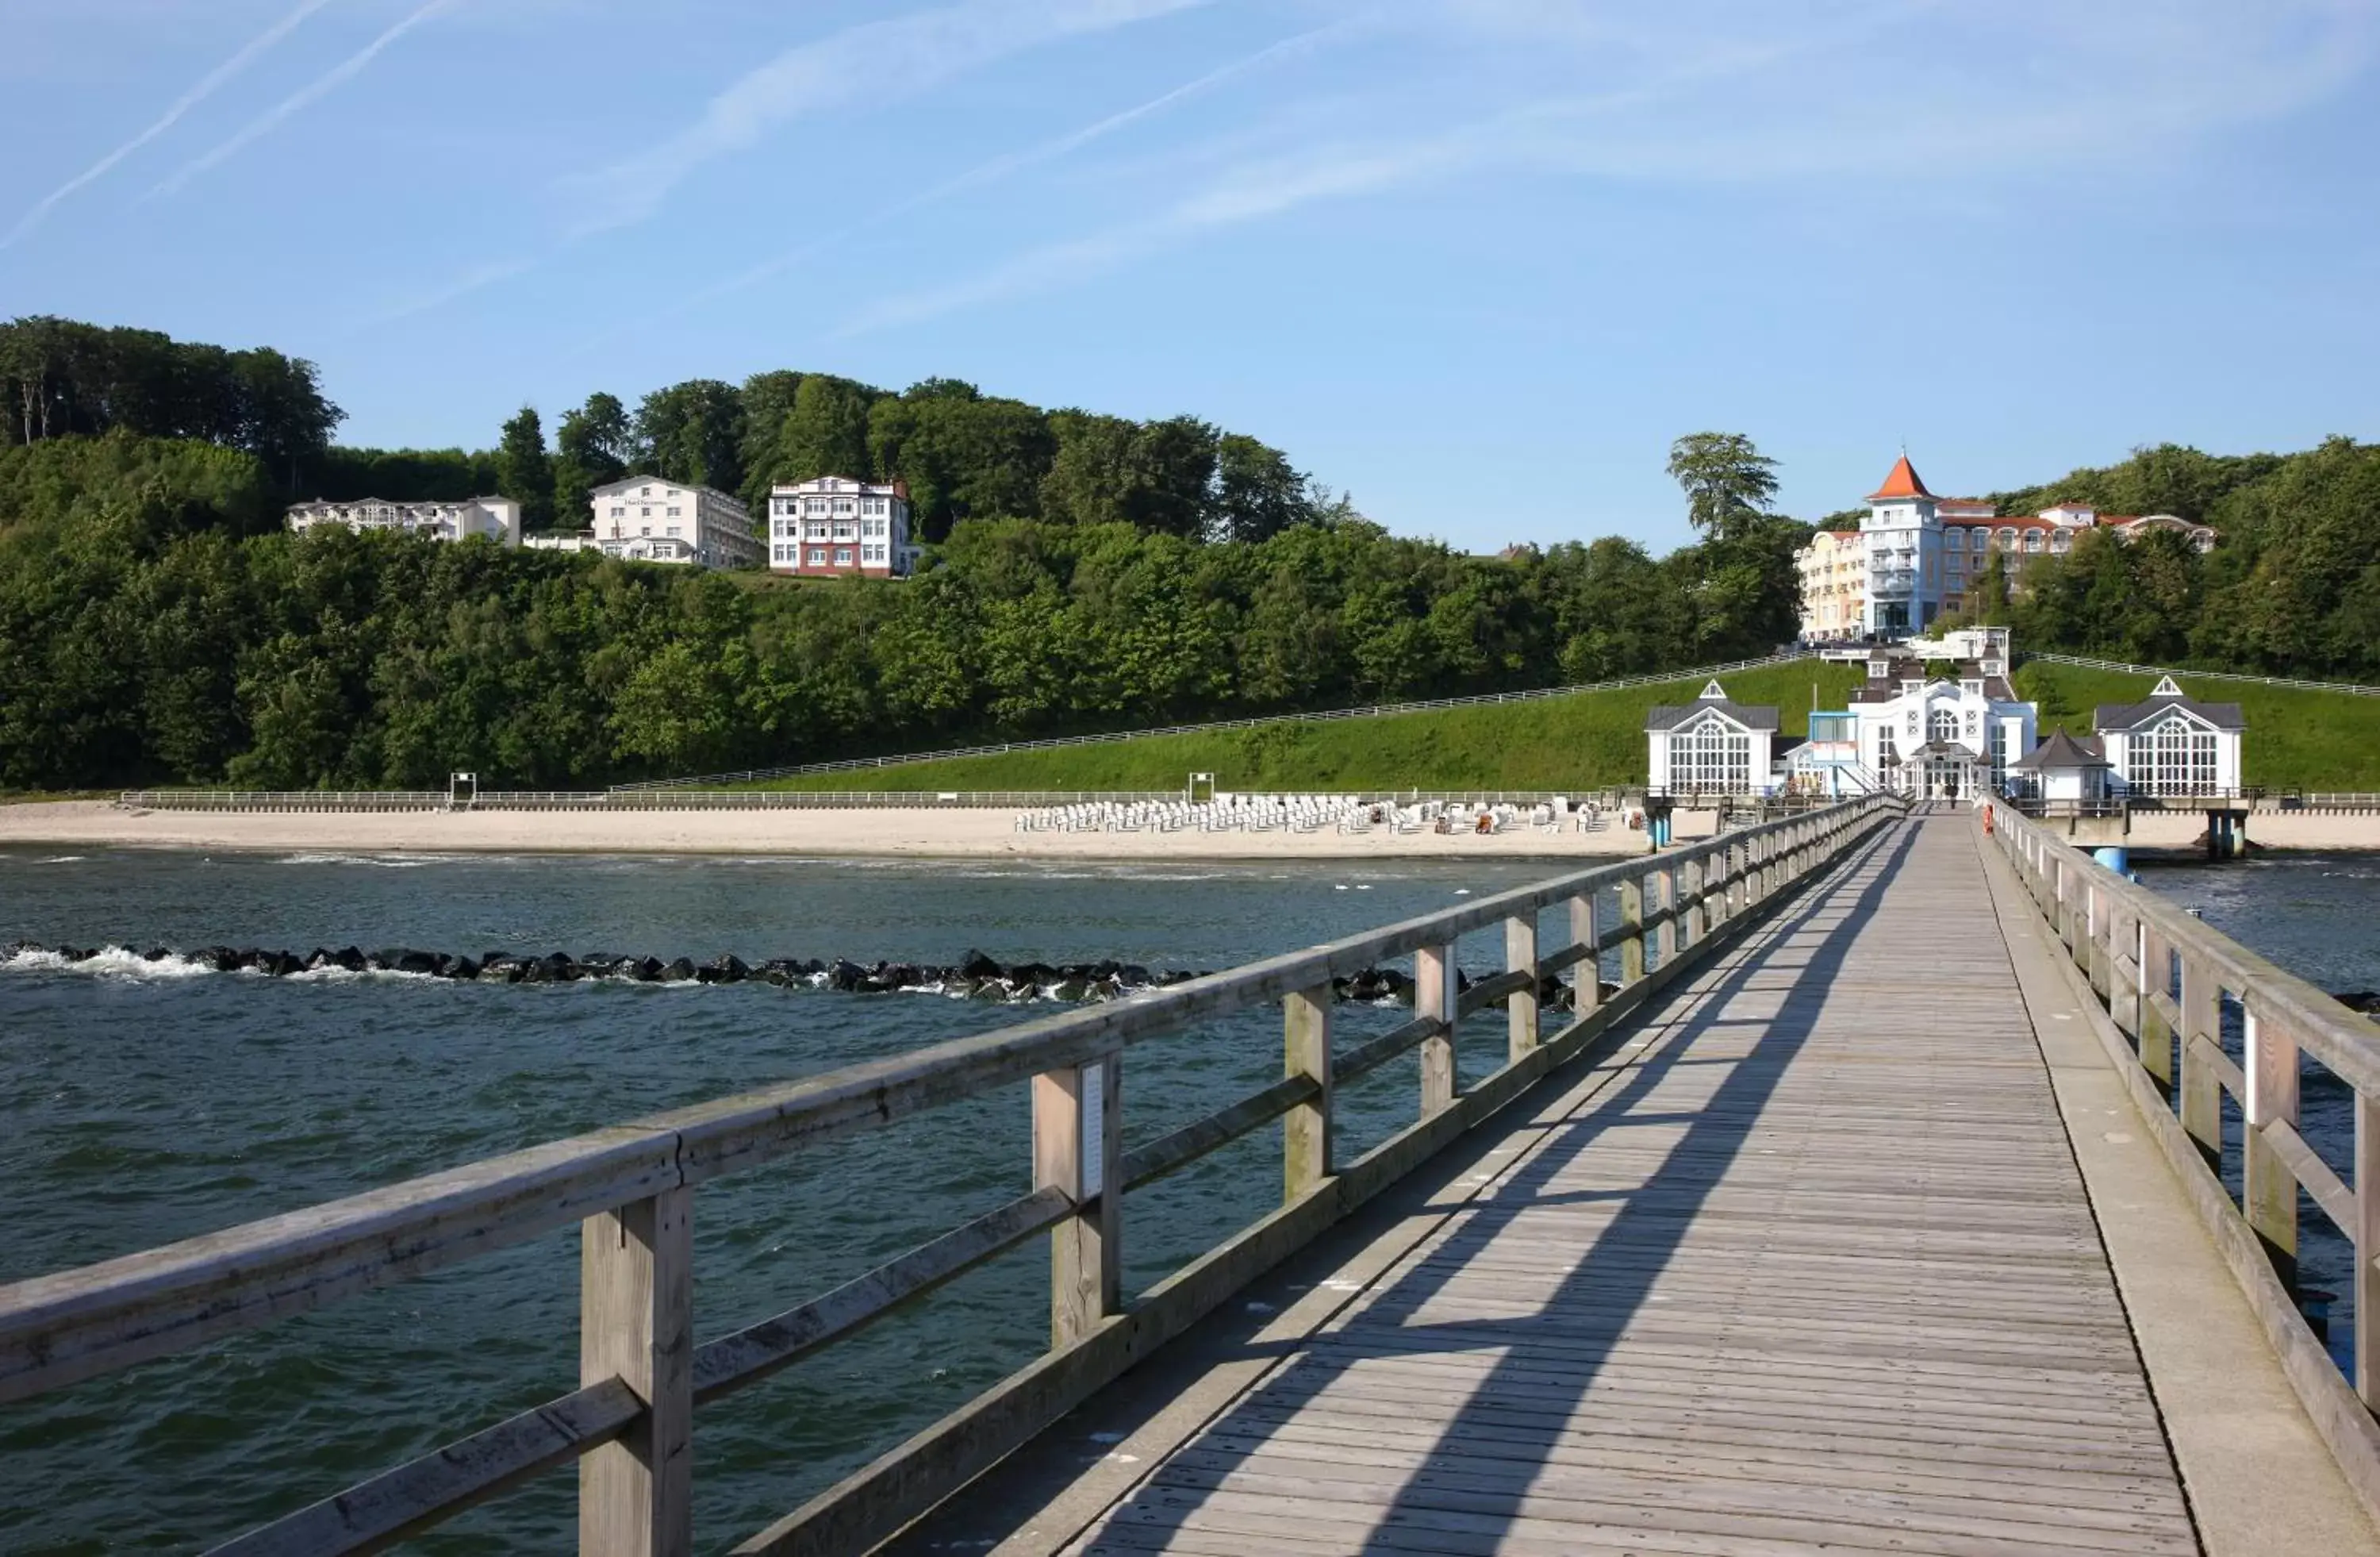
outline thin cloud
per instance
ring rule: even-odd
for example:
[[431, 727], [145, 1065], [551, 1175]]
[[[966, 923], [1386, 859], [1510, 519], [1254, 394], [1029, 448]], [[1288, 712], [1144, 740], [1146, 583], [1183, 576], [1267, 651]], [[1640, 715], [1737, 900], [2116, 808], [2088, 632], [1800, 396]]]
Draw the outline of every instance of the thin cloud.
[[1340, 22], [1281, 40], [1138, 103], [1027, 148], [996, 156], [934, 186], [893, 202], [831, 234], [814, 239], [703, 289], [670, 311], [674, 313], [748, 288], [854, 237], [921, 208], [1063, 158], [1124, 128], [1161, 114], [1232, 79], [1305, 52], [1355, 25]]
[[332, 0], [301, 0], [300, 4], [224, 61], [178, 98], [152, 123], [34, 204], [0, 240], [0, 249], [7, 249], [38, 226], [61, 201], [99, 179], [136, 152], [169, 129], [187, 114], [275, 45]]
[[458, 4], [460, 0], [430, 0], [397, 21], [366, 45], [255, 119], [224, 141], [177, 170], [149, 191], [152, 197], [176, 193], [200, 175], [218, 165], [364, 70], [380, 54], [413, 30]]
[[[2155, 162], [2186, 138], [2294, 111], [2344, 91], [2380, 52], [2380, 30], [2368, 5], [2299, 0], [2297, 20], [2329, 24], [2317, 30], [2266, 25], [2210, 0], [2193, 9], [2198, 27], [2173, 26], [2155, 37], [2073, 14], [2050, 0], [1956, 18], [1968, 41], [2061, 46], [2039, 51], [2089, 88], [2069, 92], [2038, 82], [2013, 95], [1973, 82], [1936, 82], [1936, 95], [1907, 100], [1883, 132], [1866, 98], [1829, 89], [1828, 73], [1847, 60], [1874, 66], [1873, 36], [1944, 12], [1933, 0], [1840, 7], [1830, 28], [1773, 30], [1765, 38], [1748, 22], [1727, 46], [1694, 56], [1657, 28], [1610, 50], [1601, 30], [1580, 59], [1626, 81], [1629, 67], [1663, 55], [1682, 62], [1601, 94], [1548, 93], [1523, 106], [1435, 134], [1382, 133], [1239, 164], [1196, 193], [1140, 220], [1030, 249], [972, 277], [871, 302], [835, 332], [844, 338], [1074, 286], [1219, 230], [1272, 218], [1319, 201], [1361, 198], [1489, 167], [1644, 183], [1759, 185], [1843, 177], [1925, 178], [1937, 191], [1956, 178], [2017, 176]], [[1550, 9], [1532, 0], [1458, 0], [1448, 8], [1468, 26], [1488, 18], [1500, 31], [1522, 30]], [[1910, 49], [1941, 42], [1931, 35], [1898, 39]]]
[[795, 119], [883, 100], [891, 93], [914, 95], [1016, 54], [1076, 36], [1107, 31], [1209, 3], [1206, 0], [972, 0], [964, 4], [861, 25], [788, 51], [742, 77], [712, 98], [700, 118], [649, 151], [573, 184], [595, 211], [581, 233], [628, 225], [651, 216], [679, 182], [716, 158], [750, 149], [773, 128]]

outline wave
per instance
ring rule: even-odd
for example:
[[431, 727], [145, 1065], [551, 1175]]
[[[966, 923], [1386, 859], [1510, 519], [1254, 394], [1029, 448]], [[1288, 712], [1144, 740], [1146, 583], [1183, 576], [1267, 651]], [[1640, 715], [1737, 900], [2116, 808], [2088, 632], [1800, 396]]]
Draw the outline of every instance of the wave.
[[272, 860], [273, 864], [305, 866], [342, 865], [389, 869], [415, 869], [439, 863], [443, 857], [407, 855], [359, 855], [338, 853], [298, 853]]
[[91, 957], [72, 961], [55, 950], [22, 949], [0, 963], [0, 969], [14, 971], [66, 971], [119, 979], [150, 980], [179, 979], [205, 975], [214, 971], [211, 962], [173, 955], [153, 960], [128, 948], [112, 944], [101, 948]]

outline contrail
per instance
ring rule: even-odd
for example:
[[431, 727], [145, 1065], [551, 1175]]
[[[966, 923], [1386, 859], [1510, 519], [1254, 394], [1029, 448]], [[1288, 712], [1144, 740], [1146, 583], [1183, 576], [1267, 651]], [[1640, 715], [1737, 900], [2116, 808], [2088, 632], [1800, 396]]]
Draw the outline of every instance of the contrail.
[[262, 115], [229, 138], [155, 186], [150, 192], [152, 197], [176, 192], [199, 175], [226, 160], [282, 123], [363, 70], [378, 55], [407, 32], [455, 5], [458, 0], [430, 0], [386, 30], [367, 45]]
[[33, 229], [65, 199], [105, 175], [118, 164], [172, 127], [188, 113], [287, 35], [331, 0], [303, 0], [296, 8], [240, 49], [177, 99], [157, 120], [41, 200], [0, 239], [0, 249], [6, 249]]

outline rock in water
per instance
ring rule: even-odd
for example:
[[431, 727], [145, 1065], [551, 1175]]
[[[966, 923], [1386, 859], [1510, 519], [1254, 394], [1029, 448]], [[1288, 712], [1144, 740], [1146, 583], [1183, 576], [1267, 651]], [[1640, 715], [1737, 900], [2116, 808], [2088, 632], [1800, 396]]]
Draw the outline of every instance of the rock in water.
[[697, 969], [689, 958], [681, 956], [668, 963], [660, 970], [659, 979], [664, 982], [681, 982], [697, 979]]
[[978, 949], [970, 948], [961, 961], [958, 970], [963, 977], [977, 980], [997, 979], [1002, 976], [1003, 970], [999, 963]]

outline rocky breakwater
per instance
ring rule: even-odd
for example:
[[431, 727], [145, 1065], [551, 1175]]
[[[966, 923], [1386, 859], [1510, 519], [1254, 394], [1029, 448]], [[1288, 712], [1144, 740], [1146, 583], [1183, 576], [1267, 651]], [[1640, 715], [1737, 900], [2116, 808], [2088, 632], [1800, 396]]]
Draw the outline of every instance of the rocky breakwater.
[[[753, 962], [724, 953], [701, 961], [604, 952], [535, 955], [494, 949], [475, 955], [398, 947], [368, 952], [357, 946], [308, 952], [217, 944], [195, 949], [55, 946], [20, 942], [0, 947], [0, 967], [62, 968], [134, 976], [146, 972], [246, 974], [271, 978], [393, 976], [475, 983], [555, 984], [599, 980], [642, 984], [754, 984], [861, 994], [917, 993], [991, 1002], [1095, 1003], [1186, 981], [1205, 974], [1106, 960], [1081, 963], [1002, 962], [977, 949], [952, 965], [780, 957]], [[1402, 969], [1379, 967], [1334, 980], [1334, 992], [1341, 1001], [1387, 1005], [1412, 1004], [1413, 977]], [[1568, 1009], [1575, 1003], [1571, 988], [1550, 976], [1540, 981], [1539, 999], [1547, 1009]], [[1473, 979], [1458, 969], [1458, 988], [1468, 989]]]

